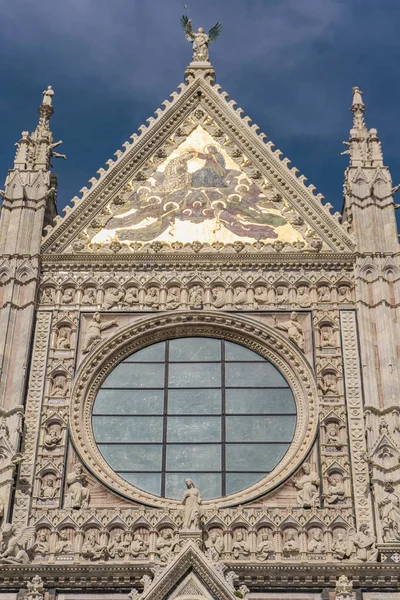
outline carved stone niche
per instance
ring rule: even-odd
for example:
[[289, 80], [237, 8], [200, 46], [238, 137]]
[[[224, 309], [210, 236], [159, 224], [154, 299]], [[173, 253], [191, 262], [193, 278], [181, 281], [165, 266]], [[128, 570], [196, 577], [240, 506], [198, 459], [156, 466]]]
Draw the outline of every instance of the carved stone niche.
[[65, 423], [61, 422], [58, 417], [52, 417], [46, 421], [44, 428], [43, 441], [42, 443], [44, 451], [51, 453], [61, 450], [61, 445], [66, 427]]
[[323, 439], [324, 451], [328, 453], [333, 453], [341, 451], [345, 443], [344, 434], [345, 429], [345, 425], [338, 417], [334, 416], [329, 416], [322, 422]]
[[327, 368], [323, 370], [321, 374], [321, 378], [319, 382], [319, 388], [322, 393], [324, 397], [338, 396], [339, 393], [337, 373], [332, 369]]
[[299, 555], [301, 549], [299, 533], [296, 527], [292, 526], [287, 526], [282, 529], [282, 542], [281, 540], [282, 548], [282, 553], [284, 558], [297, 558]]
[[77, 536], [75, 528], [71, 526], [64, 526], [57, 531], [57, 535], [54, 547], [54, 554], [56, 560], [65, 560], [65, 557], [68, 557], [73, 560], [76, 549], [76, 536]]
[[130, 556], [134, 559], [144, 559], [149, 557], [150, 552], [151, 550], [154, 556], [154, 549], [150, 549], [150, 532], [148, 528], [140, 525], [134, 528], [131, 536], [130, 543]]
[[61, 293], [60, 304], [63, 305], [67, 305], [74, 304], [76, 299], [76, 288], [70, 284], [68, 284], [62, 288]]
[[324, 560], [326, 554], [327, 548], [324, 533], [323, 527], [315, 526], [311, 526], [307, 531], [307, 550], [308, 556], [315, 559]]
[[268, 305], [270, 303], [270, 299], [269, 290], [266, 284], [260, 282], [256, 282], [254, 286], [254, 305], [258, 308]]
[[214, 308], [222, 308], [226, 305], [228, 300], [227, 298], [227, 294], [223, 285], [216, 285], [211, 288], [211, 303]]
[[250, 553], [251, 549], [250, 547], [248, 531], [245, 527], [241, 526], [242, 527], [237, 527], [232, 530], [231, 553], [231, 558], [235, 560], [244, 560], [250, 558]]
[[43, 305], [54, 305], [55, 303], [56, 291], [55, 287], [51, 286], [43, 286], [40, 293], [40, 303]]
[[271, 527], [263, 526], [257, 530], [256, 539], [256, 559], [261, 562], [274, 559], [275, 557], [274, 537], [274, 533]]
[[290, 303], [289, 296], [289, 289], [288, 285], [279, 283], [277, 283], [274, 290], [275, 294], [275, 304], [279, 306], [280, 305], [286, 305]]
[[49, 395], [52, 397], [64, 398], [68, 395], [70, 388], [69, 378], [65, 372], [59, 370], [52, 373], [50, 382], [49, 391]]
[[83, 543], [80, 550], [80, 554], [82, 558], [92, 562], [106, 559], [108, 555], [107, 545], [108, 541], [106, 532], [100, 532], [99, 528], [93, 527], [88, 527], [84, 532]]
[[130, 285], [126, 288], [123, 303], [126, 307], [134, 307], [132, 308], [138, 307], [140, 302], [139, 295], [139, 288], [136, 286]]
[[338, 302], [341, 303], [351, 303], [353, 299], [352, 288], [351, 284], [347, 283], [339, 283], [337, 289], [337, 294]]
[[196, 283], [191, 285], [188, 289], [188, 302], [190, 309], [195, 310], [199, 310], [203, 308], [204, 302], [204, 293], [202, 285]]
[[160, 289], [158, 285], [150, 285], [145, 288], [144, 293], [143, 302], [145, 309], [158, 309], [160, 302]]
[[297, 305], [303, 308], [307, 308], [311, 306], [312, 300], [312, 295], [311, 297], [312, 292], [310, 287], [306, 283], [302, 283], [296, 287], [296, 301]]
[[206, 538], [204, 544], [206, 556], [213, 562], [218, 563], [223, 555], [225, 550], [224, 533], [222, 529], [218, 527], [212, 526], [206, 530]]
[[97, 290], [95, 286], [93, 285], [85, 285], [82, 290], [82, 297], [81, 301], [82, 305], [92, 306], [97, 304]]
[[330, 286], [329, 284], [324, 282], [324, 283], [319, 284], [317, 288], [317, 294], [318, 302], [322, 303], [327, 302], [327, 303], [331, 302], [331, 291]]
[[232, 287], [232, 303], [235, 307], [240, 309], [244, 307], [248, 304], [248, 296], [246, 286], [243, 284], [238, 284]]
[[124, 291], [120, 289], [116, 286], [110, 285], [106, 287], [105, 286], [103, 302], [103, 307], [106, 311], [114, 308], [118, 308], [123, 302], [124, 298]]
[[112, 526], [109, 531], [109, 538], [107, 548], [107, 554], [109, 559], [114, 560], [123, 560], [129, 555], [130, 549], [130, 540], [124, 528], [120, 526]]
[[182, 540], [180, 540], [178, 531], [176, 531], [171, 527], [163, 527], [158, 530], [157, 537], [155, 547], [155, 553], [156, 559], [162, 563], [166, 563], [170, 562], [176, 553], [180, 552]]
[[43, 506], [57, 506], [58, 502], [60, 486], [60, 477], [54, 470], [48, 469], [44, 469], [38, 477], [37, 493], [38, 505]]
[[165, 308], [168, 310], [174, 310], [178, 309], [181, 305], [183, 298], [181, 298], [181, 288], [179, 284], [174, 284], [168, 286], [165, 291]]
[[318, 344], [320, 351], [324, 351], [333, 350], [337, 347], [337, 329], [333, 323], [328, 321], [324, 321], [319, 324], [318, 330]]
[[345, 477], [343, 471], [337, 468], [333, 468], [328, 471], [323, 495], [325, 507], [328, 506], [334, 506], [339, 505], [344, 503], [347, 495]]
[[35, 536], [35, 540], [29, 552], [32, 560], [39, 561], [44, 561], [48, 560], [51, 549], [50, 543], [51, 539], [51, 532], [50, 528], [46, 527], [41, 527], [36, 530]]
[[65, 323], [59, 323], [55, 333], [55, 337], [54, 346], [56, 350], [69, 350], [73, 347], [72, 332], [72, 328], [69, 324]]
[[332, 536], [331, 547], [332, 559], [342, 561], [350, 558], [353, 553], [354, 549], [352, 540], [346, 528], [341, 525], [334, 525], [332, 528]]

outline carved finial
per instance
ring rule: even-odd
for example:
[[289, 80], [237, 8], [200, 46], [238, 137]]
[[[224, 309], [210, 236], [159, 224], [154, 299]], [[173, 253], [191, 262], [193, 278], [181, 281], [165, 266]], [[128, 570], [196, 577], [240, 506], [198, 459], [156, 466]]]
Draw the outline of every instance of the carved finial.
[[48, 106], [52, 106], [52, 98], [54, 94], [54, 91], [51, 86], [48, 86], [46, 90], [43, 91], [43, 96], [42, 105]]
[[363, 101], [362, 96], [363, 93], [358, 86], [354, 86], [352, 90], [353, 97], [352, 101], [352, 105], [351, 109], [354, 114], [357, 110], [358, 111], [364, 112], [366, 107]]
[[352, 600], [353, 596], [353, 586], [352, 582], [348, 579], [346, 575], [340, 575], [336, 582], [336, 586], [335, 593], [336, 600]]

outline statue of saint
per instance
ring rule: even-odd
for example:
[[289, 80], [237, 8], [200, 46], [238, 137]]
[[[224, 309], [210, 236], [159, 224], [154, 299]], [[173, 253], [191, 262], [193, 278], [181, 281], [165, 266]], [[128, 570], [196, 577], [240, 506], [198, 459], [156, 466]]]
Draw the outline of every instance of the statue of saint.
[[84, 347], [81, 353], [87, 353], [96, 345], [100, 342], [102, 332], [107, 329], [118, 325], [118, 321], [114, 320], [103, 323], [101, 321], [100, 313], [96, 312], [93, 316], [92, 320], [89, 322], [84, 339]]
[[188, 489], [185, 492], [182, 501], [184, 508], [183, 530], [198, 530], [200, 527], [200, 510], [201, 498], [200, 491], [195, 486], [194, 482], [190, 479], [186, 479], [185, 482]]
[[186, 15], [182, 16], [180, 21], [186, 37], [187, 41], [191, 42], [193, 46], [193, 53], [192, 62], [209, 62], [209, 53], [208, 46], [218, 38], [222, 30], [222, 25], [217, 22], [215, 26], [211, 28], [207, 35], [203, 28], [198, 28], [197, 32], [194, 32], [191, 21]]
[[206, 554], [210, 560], [214, 562], [218, 562], [222, 553], [224, 548], [223, 539], [221, 535], [214, 531], [210, 533], [206, 541], [205, 542]]
[[298, 317], [296, 312], [292, 312], [290, 316], [290, 320], [281, 323], [277, 321], [276, 316], [274, 316], [275, 326], [279, 329], [287, 332], [288, 338], [296, 345], [302, 350], [304, 350], [304, 340], [303, 329], [298, 321]]
[[391, 481], [387, 481], [384, 487], [386, 494], [384, 498], [378, 503], [379, 513], [383, 530], [383, 536], [385, 541], [392, 540], [400, 540], [400, 498], [395, 492], [395, 487]]
[[55, 553], [56, 555], [61, 554], [73, 554], [74, 550], [72, 542], [69, 540], [68, 535], [66, 531], [61, 530], [58, 534], [59, 538], [56, 545], [55, 549]]
[[73, 471], [67, 475], [68, 492], [66, 502], [67, 507], [79, 509], [88, 507], [90, 496], [89, 490], [86, 487], [87, 483], [87, 479], [81, 464], [77, 463], [75, 466]]
[[264, 561], [269, 559], [269, 553], [273, 552], [273, 545], [269, 538], [267, 533], [265, 531], [261, 536], [261, 541], [258, 543], [256, 553], [258, 561]]
[[317, 472], [311, 470], [310, 465], [306, 463], [303, 467], [303, 475], [299, 478], [293, 478], [293, 482], [298, 491], [297, 496], [298, 505], [304, 508], [310, 508], [316, 505], [318, 500], [318, 493], [320, 482]]

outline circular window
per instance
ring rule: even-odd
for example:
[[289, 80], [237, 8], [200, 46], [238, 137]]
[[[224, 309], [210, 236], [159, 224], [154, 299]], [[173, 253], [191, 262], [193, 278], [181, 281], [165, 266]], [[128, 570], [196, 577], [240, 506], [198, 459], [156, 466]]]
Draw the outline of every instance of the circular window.
[[286, 453], [292, 441], [296, 426], [296, 405], [289, 385], [278, 369], [260, 355], [238, 344], [218, 339], [199, 337], [186, 337], [156, 343], [132, 354], [117, 366], [104, 381], [96, 396], [92, 416], [93, 433], [100, 453], [112, 469], [122, 478], [136, 487], [153, 495], [170, 498], [181, 498], [185, 478], [192, 478], [206, 500], [235, 493], [256, 483], [274, 469]]

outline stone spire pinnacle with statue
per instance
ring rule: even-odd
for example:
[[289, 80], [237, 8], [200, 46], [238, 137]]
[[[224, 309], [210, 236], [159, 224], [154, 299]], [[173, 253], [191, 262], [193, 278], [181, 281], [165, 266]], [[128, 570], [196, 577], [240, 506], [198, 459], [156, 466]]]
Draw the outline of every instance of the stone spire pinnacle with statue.
[[211, 28], [207, 34], [201, 26], [196, 33], [193, 29], [191, 20], [188, 16], [183, 15], [180, 20], [183, 29], [187, 40], [193, 45], [193, 53], [192, 62], [209, 63], [209, 44], [215, 41], [219, 36], [222, 30], [222, 25], [218, 22]]

